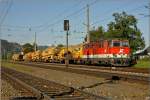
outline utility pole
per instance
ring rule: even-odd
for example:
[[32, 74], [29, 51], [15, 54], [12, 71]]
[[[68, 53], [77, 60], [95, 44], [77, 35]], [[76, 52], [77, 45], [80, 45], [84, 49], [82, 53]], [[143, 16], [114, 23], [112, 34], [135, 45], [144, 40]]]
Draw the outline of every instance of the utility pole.
[[89, 5], [87, 3], [87, 43], [91, 42], [90, 41], [90, 35], [89, 28], [90, 30], [89, 18]]
[[148, 40], [149, 38], [148, 46], [150, 46], [150, 1], [148, 5], [149, 12], [148, 16], [149, 18], [149, 33]]
[[35, 38], [34, 43], [34, 50], [37, 51], [36, 40], [36, 31], [35, 33], [35, 37], [34, 40]]
[[68, 31], [67, 29], [66, 36], [66, 46], [67, 46], [66, 50], [67, 48], [66, 53], [66, 66], [67, 68], [69, 64], [69, 60], [68, 51]]

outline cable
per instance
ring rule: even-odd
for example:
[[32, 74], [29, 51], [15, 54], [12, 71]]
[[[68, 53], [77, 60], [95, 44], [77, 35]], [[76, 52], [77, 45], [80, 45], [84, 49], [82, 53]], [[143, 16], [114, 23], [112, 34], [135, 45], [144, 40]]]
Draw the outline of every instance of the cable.
[[[20, 28], [39, 28], [43, 27], [51, 21], [47, 21], [48, 23], [41, 24], [41, 25], [34, 26], [28, 27], [30, 26], [19, 26], [7, 25], [3, 25], [3, 27], [7, 27]], [[68, 9], [65, 9], [64, 11], [57, 15], [53, 18], [51, 19], [57, 19], [58, 18], [68, 11]], [[79, 2], [78, 2], [71, 7], [71, 8], [78, 7], [76, 6], [80, 4], [84, 1], [83, 0], [79, 0]], [[69, 8], [69, 10], [70, 10], [70, 9]]]
[[[86, 9], [86, 6], [83, 7], [76, 11], [72, 13], [61, 19], [56, 21], [56, 22], [49, 25], [43, 29], [38, 32], [40, 32], [44, 30], [44, 29], [57, 24], [61, 22], [63, 22], [61, 21], [65, 18], [72, 17], [85, 9]], [[98, 2], [98, 0], [94, 0], [96, 1], [90, 3], [89, 6], [93, 5]]]
[[2, 9], [0, 15], [1, 13], [0, 18], [1, 19], [2, 18], [9, 4], [9, 0], [5, 0], [5, 3], [4, 0], [2, 4], [1, 2], [1, 8], [4, 4], [4, 7]]
[[12, 5], [13, 1], [11, 0], [10, 1], [10, 2], [6, 11], [4, 14], [4, 16], [3, 16], [1, 21], [0, 22], [0, 27], [2, 25], [10, 9]]
[[[40, 25], [37, 27], [38, 29], [42, 27], [44, 28], [38, 31], [41, 32], [44, 30], [45, 30], [45, 28], [55, 25], [63, 21], [61, 20], [64, 18], [62, 18], [58, 20], [53, 23], [50, 24], [46, 26], [44, 25], [46, 24]], [[85, 5], [84, 7], [83, 7], [80, 9], [64, 17], [65, 18], [71, 17], [77, 14], [87, 8], [86, 7]], [[98, 0], [94, 0], [96, 1], [90, 3], [89, 5], [92, 5], [98, 2]], [[36, 28], [32, 26], [31, 26], [31, 28]], [[78, 2], [81, 3], [81, 2], [82, 1]], [[7, 24], [6, 26], [8, 26]], [[22, 26], [21, 28], [23, 28]], [[60, 16], [59, 15], [59, 17], [60, 17]], [[55, 17], [55, 19], [56, 19], [56, 18]]]
[[[98, 20], [96, 21], [92, 24], [90, 25], [94, 25], [100, 22], [102, 22], [111, 18], [113, 17], [110, 16], [101, 20]], [[142, 6], [139, 6], [135, 8], [128, 10], [126, 11], [134, 11], [142, 8], [143, 6], [144, 8], [144, 5], [140, 5]]]
[[[65, 10], [53, 18], [51, 19], [57, 19], [58, 16], [58, 18], [68, 11], [68, 9], [65, 9]], [[70, 8], [72, 8], [76, 7], [84, 1], [82, 0], [81, 0], [75, 4]], [[30, 28], [39, 28], [45, 25], [46, 24], [47, 24], [49, 23], [45, 23], [45, 24], [42, 24], [37, 26], [33, 26]], [[49, 22], [48, 20], [47, 22]], [[70, 10], [70, 9], [69, 8], [69, 10]]]

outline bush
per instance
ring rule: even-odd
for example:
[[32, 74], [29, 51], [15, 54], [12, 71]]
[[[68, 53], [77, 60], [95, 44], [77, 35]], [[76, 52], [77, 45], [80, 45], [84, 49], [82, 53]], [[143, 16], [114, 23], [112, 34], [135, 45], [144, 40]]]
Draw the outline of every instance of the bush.
[[144, 57], [143, 59], [140, 59], [140, 61], [150, 61], [150, 56], [146, 56], [148, 57]]

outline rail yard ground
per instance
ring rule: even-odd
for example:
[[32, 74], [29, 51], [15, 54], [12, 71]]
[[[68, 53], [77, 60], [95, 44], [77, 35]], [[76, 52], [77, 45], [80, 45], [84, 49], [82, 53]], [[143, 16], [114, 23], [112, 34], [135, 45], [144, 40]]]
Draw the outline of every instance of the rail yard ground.
[[[57, 83], [59, 83], [63, 84], [67, 86], [71, 86], [75, 88], [81, 88], [85, 91], [96, 95], [103, 96], [109, 98], [113, 100], [149, 100], [149, 88], [150, 90], [149, 84], [142, 84], [134, 82], [122, 81], [122, 80], [114, 82], [106, 82], [103, 81], [106, 81], [106, 79], [102, 77], [97, 77], [86, 75], [77, 74], [68, 72], [59, 71], [48, 69], [31, 67], [24, 65], [15, 64], [3, 62], [2, 65], [3, 66], [9, 68], [25, 73], [35, 76], [45, 79], [53, 81]], [[3, 92], [4, 91], [12, 91], [9, 95], [15, 96], [13, 95], [19, 92], [16, 91], [18, 90], [13, 89], [9, 89], [9, 87], [10, 87], [14, 88], [10, 84], [5, 81], [1, 81], [3, 82], [2, 85], [2, 97], [5, 98], [7, 97], [7, 92]], [[5, 85], [8, 84], [10, 85]], [[12, 92], [15, 91], [17, 92]]]

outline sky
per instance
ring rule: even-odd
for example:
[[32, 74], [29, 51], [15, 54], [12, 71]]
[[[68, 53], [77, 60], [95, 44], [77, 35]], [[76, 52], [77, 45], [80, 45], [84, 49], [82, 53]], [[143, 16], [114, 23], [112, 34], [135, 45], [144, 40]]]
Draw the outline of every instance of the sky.
[[117, 12], [121, 13], [123, 11], [127, 12], [127, 14], [130, 14], [135, 16], [138, 20], [138, 27], [141, 31], [146, 42], [146, 45], [148, 45], [149, 23], [149, 17], [143, 17], [149, 14], [149, 13], [147, 8], [144, 7], [148, 5], [149, 0], [0, 0], [0, 37], [11, 42], [16, 42], [22, 44], [29, 43], [33, 44], [34, 40], [35, 32], [36, 34], [37, 39], [37, 44], [40, 45], [47, 45], [49, 46], [53, 44], [56, 45], [62, 43], [60, 44], [65, 44], [66, 38], [66, 33], [63, 29], [63, 22], [66, 18], [70, 21], [69, 40], [69, 44], [78, 44], [83, 42], [86, 35], [86, 25], [87, 21], [86, 16], [86, 9], [87, 11], [86, 5], [89, 4], [90, 14], [89, 19], [90, 17], [90, 30], [91, 30], [98, 27], [99, 26], [103, 26], [106, 31], [107, 29], [107, 24], [112, 21], [114, 21], [114, 18], [112, 16], [113, 13]]

